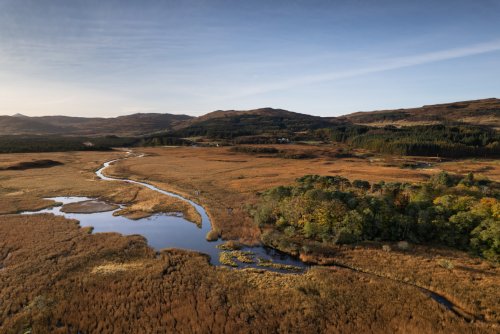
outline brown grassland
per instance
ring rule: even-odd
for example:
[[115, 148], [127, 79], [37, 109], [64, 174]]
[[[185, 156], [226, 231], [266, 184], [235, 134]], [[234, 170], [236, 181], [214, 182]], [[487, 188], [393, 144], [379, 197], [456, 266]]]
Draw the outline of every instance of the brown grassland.
[[[254, 332], [313, 332], [488, 333], [498, 332], [500, 320], [499, 269], [491, 263], [458, 251], [420, 246], [404, 251], [386, 251], [372, 244], [338, 248], [334, 261], [348, 268], [337, 266], [315, 266], [304, 274], [279, 274], [261, 270], [234, 270], [210, 265], [206, 256], [189, 251], [165, 250], [157, 254], [138, 236], [125, 237], [114, 233], [91, 234], [89, 229], [80, 228], [77, 222], [50, 215], [21, 216], [13, 214], [23, 210], [35, 210], [52, 204], [43, 197], [60, 196], [86, 196], [129, 205], [124, 213], [138, 217], [158, 211], [182, 211], [189, 219], [191, 208], [178, 201], [168, 202], [164, 197], [136, 185], [98, 180], [93, 173], [104, 161], [123, 156], [123, 152], [60, 153], [0, 155], [0, 167], [43, 158], [64, 163], [50, 168], [0, 171], [0, 213], [7, 214], [0, 217], [0, 332], [13, 333], [55, 333], [192, 332], [199, 333], [214, 332], [241, 333]], [[402, 169], [400, 164], [417, 159], [371, 156], [360, 151], [347, 158], [336, 158], [337, 147], [291, 145], [282, 149], [314, 155], [312, 159], [293, 159], [231, 152], [228, 148], [160, 148], [140, 149], [148, 156], [121, 161], [107, 170], [108, 175], [145, 181], [195, 200], [206, 208], [217, 231], [226, 239], [236, 239], [248, 243], [258, 243], [260, 232], [248, 215], [246, 205], [256, 202], [259, 192], [274, 186], [292, 183], [295, 178], [308, 174], [341, 175], [354, 179], [420, 181], [441, 170], [459, 173], [472, 171], [500, 182], [500, 164], [495, 161], [476, 160], [439, 162], [434, 159], [418, 159], [432, 163], [428, 169]], [[459, 316], [431, 299], [419, 286], [443, 295], [457, 306]]]
[[13, 154], [0, 156], [0, 169], [18, 165], [22, 162], [34, 161], [42, 155], [61, 162], [60, 166], [40, 169], [30, 169], [22, 171], [14, 170], [3, 170], [0, 175], [0, 214], [13, 213], [29, 210], [36, 210], [49, 206], [54, 203], [43, 198], [59, 196], [75, 196], [96, 197], [112, 203], [126, 203], [127, 207], [117, 213], [134, 219], [146, 217], [155, 212], [181, 212], [189, 220], [198, 224], [201, 222], [201, 218], [194, 208], [186, 203], [171, 197], [162, 195], [138, 185], [125, 184], [121, 182], [108, 182], [99, 180], [94, 173], [105, 161], [125, 156], [123, 152], [68, 152], [64, 153], [29, 154]]

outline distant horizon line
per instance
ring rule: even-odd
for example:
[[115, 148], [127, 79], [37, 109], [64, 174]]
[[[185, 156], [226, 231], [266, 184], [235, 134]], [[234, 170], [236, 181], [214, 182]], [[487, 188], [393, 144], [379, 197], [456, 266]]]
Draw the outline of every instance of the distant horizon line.
[[337, 118], [358, 113], [365, 113], [381, 111], [402, 110], [421, 108], [428, 106], [437, 106], [458, 103], [475, 102], [480, 101], [497, 100], [500, 98], [494, 97], [487, 97], [485, 98], [479, 98], [463, 100], [459, 100], [448, 102], [427, 103], [419, 106], [414, 106], [394, 108], [389, 108], [366, 110], [360, 110], [336, 116], [320, 116], [277, 107], [264, 107], [245, 109], [221, 109], [213, 110], [197, 116], [184, 112], [177, 113], [167, 112], [140, 112], [142, 111], [121, 114], [116, 116], [80, 116], [60, 114], [50, 114], [30, 116], [19, 112], [12, 114], [0, 114], [0, 116], [19, 117], [26, 117], [30, 118], [41, 117], [60, 117], [83, 118], [115, 118], [127, 116], [145, 114], [143, 115], [152, 114], [174, 115], [179, 116], [188, 116], [194, 118], [201, 117], [216, 112], [227, 112], [232, 111], [236, 112], [262, 110], [265, 109], [280, 110], [318, 117], [326, 118], [333, 117]]

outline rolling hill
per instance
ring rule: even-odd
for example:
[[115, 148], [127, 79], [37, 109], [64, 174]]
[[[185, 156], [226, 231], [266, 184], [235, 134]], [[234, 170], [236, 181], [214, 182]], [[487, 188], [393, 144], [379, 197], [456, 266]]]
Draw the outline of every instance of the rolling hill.
[[173, 133], [177, 135], [186, 137], [197, 136], [208, 136], [214, 138], [231, 138], [244, 136], [267, 135], [288, 135], [327, 127], [340, 123], [337, 119], [326, 118], [293, 112], [281, 109], [265, 108], [250, 110], [230, 110], [224, 111], [220, 110], [212, 112], [200, 117], [191, 119], [176, 126]]
[[475, 100], [433, 105], [425, 105], [419, 108], [374, 111], [370, 112], [358, 112], [346, 115], [340, 118], [353, 123], [357, 124], [381, 127], [388, 125], [401, 126], [426, 125], [443, 124], [454, 124], [461, 123], [485, 126], [500, 129], [500, 99], [492, 98], [487, 99]]
[[83, 136], [100, 136], [107, 135], [134, 136], [161, 131], [166, 131], [171, 129], [176, 125], [184, 121], [191, 119], [191, 116], [183, 115], [152, 113], [142, 114], [141, 113], [111, 118], [94, 118], [59, 116], [52, 116], [30, 117], [18, 114], [11, 116], [0, 116], [0, 135], [60, 135]]
[[246, 110], [218, 110], [199, 117], [184, 115], [153, 113], [141, 113], [111, 118], [95, 118], [60, 116], [52, 116], [30, 117], [19, 114], [12, 116], [0, 116], [0, 135], [51, 135], [94, 136], [112, 135], [125, 136], [137, 136], [160, 132], [182, 137], [205, 136], [221, 138], [268, 134], [280, 135], [308, 131], [340, 125], [356, 124], [374, 127], [383, 127], [389, 125], [400, 127], [407, 126], [447, 124], [445, 125], [467, 124], [500, 129], [500, 99], [492, 98], [433, 105], [425, 105], [419, 108], [357, 112], [339, 117], [321, 117], [293, 112], [281, 109], [265, 108]]

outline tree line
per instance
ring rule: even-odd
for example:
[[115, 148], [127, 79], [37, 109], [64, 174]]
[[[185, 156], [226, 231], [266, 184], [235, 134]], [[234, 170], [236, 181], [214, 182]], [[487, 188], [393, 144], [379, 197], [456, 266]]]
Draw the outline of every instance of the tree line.
[[112, 135], [100, 137], [79, 137], [49, 135], [41, 136], [0, 136], [0, 153], [16, 153], [39, 152], [87, 151], [103, 151], [110, 150], [115, 147], [131, 147], [154, 146], [168, 146], [173, 145], [178, 146], [191, 145], [191, 142], [181, 138], [155, 134], [141, 137], [120, 137]]
[[466, 125], [438, 125], [412, 126], [397, 128], [393, 126], [389, 126], [382, 128], [373, 128], [365, 126], [353, 125], [351, 126], [339, 126], [318, 130], [314, 133], [321, 139], [347, 143], [359, 148], [363, 148], [382, 153], [402, 155], [451, 157], [500, 157], [500, 134], [495, 130], [485, 127]]

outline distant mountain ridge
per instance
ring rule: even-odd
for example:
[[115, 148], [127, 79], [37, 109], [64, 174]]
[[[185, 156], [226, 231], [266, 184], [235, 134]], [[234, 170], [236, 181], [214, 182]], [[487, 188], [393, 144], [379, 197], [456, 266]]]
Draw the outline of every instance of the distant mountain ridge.
[[270, 133], [278, 135], [283, 132], [294, 133], [341, 125], [355, 124], [379, 127], [390, 125], [399, 127], [404, 126], [442, 124], [456, 124], [461, 123], [484, 126], [495, 129], [500, 129], [500, 100], [495, 98], [423, 106], [419, 108], [358, 112], [339, 117], [321, 117], [298, 113], [282, 109], [264, 108], [245, 110], [218, 110], [199, 117], [184, 115], [153, 113], [142, 113], [110, 118], [95, 118], [60, 116], [49, 116], [31, 117], [20, 114], [9, 116], [0, 116], [0, 135], [51, 135], [96, 136], [114, 135], [121, 136], [137, 136], [155, 133], [167, 133], [180, 137], [202, 136], [221, 137], [232, 137]]

